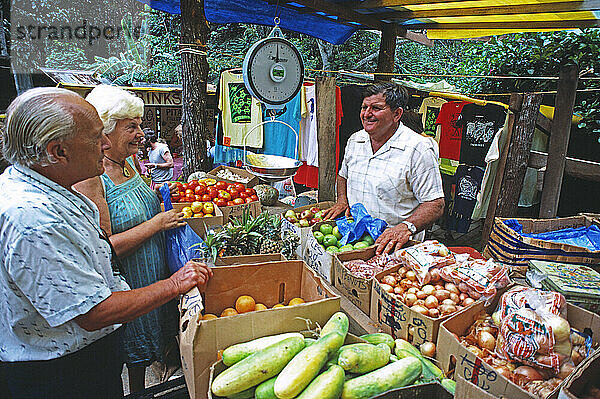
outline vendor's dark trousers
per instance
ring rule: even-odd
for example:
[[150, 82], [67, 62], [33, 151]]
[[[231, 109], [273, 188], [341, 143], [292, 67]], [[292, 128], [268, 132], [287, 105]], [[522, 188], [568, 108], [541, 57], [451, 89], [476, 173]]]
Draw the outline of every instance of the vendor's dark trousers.
[[12, 399], [66, 399], [71, 398], [94, 399], [110, 399], [123, 397], [123, 389], [121, 377], [122, 365], [122, 358], [119, 343], [119, 332], [117, 331], [74, 353], [55, 359], [43, 361], [12, 362], [4, 363], [4, 369], [6, 380]]

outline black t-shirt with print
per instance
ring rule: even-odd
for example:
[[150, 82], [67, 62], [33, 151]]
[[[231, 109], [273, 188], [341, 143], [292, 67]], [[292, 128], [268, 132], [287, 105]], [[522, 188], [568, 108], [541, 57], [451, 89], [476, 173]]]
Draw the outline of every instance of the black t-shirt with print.
[[463, 107], [458, 123], [463, 126], [463, 132], [460, 153], [459, 163], [474, 166], [486, 166], [485, 157], [489, 149], [495, 135], [499, 128], [504, 125], [506, 114], [504, 108], [498, 105], [490, 104], [483, 106], [472, 104], [468, 104]]

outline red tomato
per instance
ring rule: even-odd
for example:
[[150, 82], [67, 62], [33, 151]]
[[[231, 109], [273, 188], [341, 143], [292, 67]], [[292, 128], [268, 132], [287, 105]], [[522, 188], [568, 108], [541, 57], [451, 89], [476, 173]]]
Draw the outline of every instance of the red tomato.
[[194, 195], [194, 191], [193, 190], [188, 188], [188, 189], [185, 190], [185, 192], [186, 196], [193, 195]]
[[227, 206], [233, 206], [236, 205], [232, 202], [234, 201], [227, 201]]
[[192, 180], [192, 181], [188, 183], [188, 187], [193, 190], [194, 189], [198, 186], [198, 180]]
[[245, 190], [245, 186], [243, 184], [239, 183], [235, 183], [234, 185], [237, 190], [241, 192]]
[[202, 195], [195, 195], [194, 198], [195, 196], [195, 201], [201, 202], [202, 200]]
[[233, 187], [234, 188], [230, 188], [227, 190], [231, 196], [232, 199], [239, 198], [239, 194], [240, 194], [238, 190]]
[[236, 205], [240, 205], [245, 203], [245, 201], [243, 199], [239, 198], [234, 198], [232, 202]]
[[210, 202], [212, 199], [210, 195], [208, 194], [203, 194], [201, 197], [201, 201], [204, 202]]
[[171, 201], [174, 202], [180, 202], [180, 196], [178, 195], [174, 195], [176, 196], [171, 196]]
[[246, 187], [245, 192], [250, 195], [255, 195], [256, 193], [256, 191], [252, 188], [247, 188]]
[[226, 200], [221, 198], [216, 198], [214, 202], [217, 206], [222, 207], [226, 206], [227, 205], [227, 201]]
[[231, 200], [231, 194], [224, 190], [220, 190], [217, 197], [225, 199], [227, 201]]
[[245, 191], [241, 191], [239, 194], [239, 197], [245, 200], [245, 199], [250, 197], [250, 194], [246, 193]]
[[200, 195], [204, 194], [207, 190], [207, 186], [206, 185], [202, 183], [198, 183], [194, 189], [195, 194]]
[[183, 183], [179, 182], [176, 182], [177, 187], [180, 192], [183, 187]]
[[182, 183], [182, 190], [184, 191], [188, 189], [189, 187], [188, 183]]
[[259, 200], [258, 196], [254, 194], [255, 195], [252, 195], [249, 197], [253, 200], [251, 201], [257, 201]]
[[179, 191], [178, 194], [180, 197], [185, 197], [186, 193], [185, 195], [185, 191]]
[[209, 195], [211, 199], [216, 198], [218, 195], [219, 190], [214, 186], [210, 186], [209, 188], [208, 186], [207, 192]]
[[245, 203], [249, 203], [253, 202], [252, 198], [248, 197], [245, 198]]
[[224, 181], [218, 181], [214, 186], [219, 190], [226, 190], [228, 186], [228, 185], [229, 184]]
[[192, 194], [188, 194], [190, 195], [186, 195], [185, 200], [185, 202], [194, 202], [196, 199], [194, 195]]

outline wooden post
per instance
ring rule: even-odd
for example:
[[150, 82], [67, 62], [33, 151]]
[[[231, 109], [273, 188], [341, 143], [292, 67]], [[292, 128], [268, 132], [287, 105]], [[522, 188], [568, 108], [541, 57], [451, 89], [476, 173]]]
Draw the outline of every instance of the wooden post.
[[395, 69], [394, 68], [396, 41], [397, 32], [393, 26], [386, 26], [382, 32], [381, 40], [380, 44], [378, 62], [375, 76], [375, 80], [391, 80], [392, 76], [390, 75], [378, 75], [377, 72], [382, 73], [393, 73]]
[[544, 178], [541, 200], [539, 218], [552, 218], [556, 216], [561, 189], [564, 171], [566, 155], [568, 146], [578, 79], [578, 65], [570, 64], [561, 68], [560, 75], [556, 97], [554, 115], [549, 145], [547, 167]]
[[489, 238], [491, 228], [493, 224], [503, 179], [505, 166], [508, 155], [508, 151], [510, 144], [516, 119], [520, 111], [522, 103], [522, 96], [516, 93], [512, 93], [509, 102], [509, 115], [507, 123], [507, 137], [499, 159], [493, 186], [491, 191], [490, 198], [482, 233], [482, 248], [485, 246]]
[[319, 179], [318, 198], [319, 202], [326, 201], [335, 201], [336, 169], [335, 148], [336, 150], [336, 94], [335, 96], [336, 81], [334, 77], [318, 77], [315, 82], [316, 86], [316, 108], [318, 144]]
[[539, 113], [539, 109], [542, 99], [542, 94], [536, 94], [528, 93], [524, 95], [521, 110], [517, 116], [513, 132], [510, 143], [508, 147], [508, 154], [504, 174], [502, 181], [502, 188], [500, 191], [495, 216], [504, 217], [512, 217], [516, 215], [520, 195], [525, 175], [528, 165], [529, 157], [532, 141], [536, 126], [536, 119]]

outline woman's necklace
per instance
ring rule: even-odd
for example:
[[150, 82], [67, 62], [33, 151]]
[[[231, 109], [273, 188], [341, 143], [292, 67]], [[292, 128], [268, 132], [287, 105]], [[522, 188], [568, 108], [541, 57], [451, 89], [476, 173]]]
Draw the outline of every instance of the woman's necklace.
[[105, 158], [110, 161], [122, 167], [122, 169], [124, 177], [129, 178], [131, 175], [129, 171], [126, 167], [126, 161], [120, 162], [117, 161], [112, 159], [105, 155], [104, 156]]

